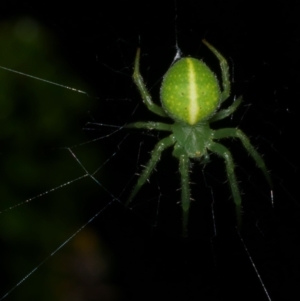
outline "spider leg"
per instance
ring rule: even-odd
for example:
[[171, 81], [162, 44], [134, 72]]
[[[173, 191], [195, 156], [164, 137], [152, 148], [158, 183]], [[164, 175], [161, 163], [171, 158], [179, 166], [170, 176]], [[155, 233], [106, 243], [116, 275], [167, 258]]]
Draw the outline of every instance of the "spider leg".
[[173, 145], [176, 141], [175, 137], [172, 135], [170, 136], [165, 138], [159, 141], [156, 145], [151, 155], [151, 157], [145, 168], [139, 178], [125, 205], [128, 206], [138, 192], [139, 190], [145, 183], [150, 176], [151, 173], [154, 168], [159, 160], [162, 152], [167, 148]]
[[214, 115], [213, 116], [209, 121], [209, 123], [217, 121], [225, 118], [229, 116], [238, 108], [242, 101], [242, 96], [240, 96], [233, 102], [231, 106], [230, 106], [226, 109], [221, 110]]
[[153, 130], [168, 131], [172, 131], [172, 125], [159, 122], [153, 122], [149, 121], [151, 122], [136, 122], [125, 125], [125, 128], [133, 128]]
[[214, 142], [213, 142], [209, 145], [208, 149], [215, 153], [221, 157], [225, 160], [226, 168], [227, 175], [231, 189], [234, 202], [236, 207], [237, 223], [237, 224], [240, 229], [241, 225], [241, 198], [240, 191], [238, 185], [238, 184], [234, 170], [234, 164], [232, 156], [230, 152], [226, 147], [221, 144]]
[[183, 218], [182, 223], [183, 221], [183, 229], [182, 227], [183, 232], [182, 233], [184, 237], [187, 236], [187, 226], [188, 222], [190, 205], [191, 201], [190, 193], [189, 176], [189, 172], [190, 162], [188, 154], [184, 148], [179, 144], [181, 143], [176, 143], [174, 147], [173, 154], [173, 156], [177, 158], [179, 161], [179, 170], [181, 177], [181, 203]]
[[248, 138], [241, 130], [233, 128], [226, 128], [222, 129], [216, 130], [214, 132], [214, 139], [219, 139], [226, 138], [230, 137], [239, 138], [247, 152], [251, 155], [254, 160], [259, 168], [260, 168], [269, 184], [270, 185], [272, 191], [272, 182], [264, 161], [260, 154], [258, 153], [250, 142]]
[[223, 87], [221, 103], [226, 100], [229, 96], [230, 94], [230, 90], [231, 86], [229, 72], [229, 67], [227, 61], [220, 52], [204, 39], [202, 41], [214, 54], [218, 59], [220, 63], [221, 72], [222, 78], [222, 87]]
[[179, 169], [181, 176], [181, 202], [183, 213], [183, 236], [187, 236], [187, 226], [189, 214], [190, 203], [191, 201], [190, 197], [189, 176], [189, 165], [190, 161], [187, 154], [181, 154], [179, 158]]
[[152, 101], [152, 98], [148, 91], [143, 79], [143, 78], [140, 73], [140, 67], [139, 69], [140, 63], [140, 48], [138, 48], [137, 51], [135, 60], [134, 64], [134, 68], [133, 79], [142, 97], [144, 103], [147, 107], [149, 110], [158, 115], [164, 117], [168, 117], [168, 116], [163, 109]]

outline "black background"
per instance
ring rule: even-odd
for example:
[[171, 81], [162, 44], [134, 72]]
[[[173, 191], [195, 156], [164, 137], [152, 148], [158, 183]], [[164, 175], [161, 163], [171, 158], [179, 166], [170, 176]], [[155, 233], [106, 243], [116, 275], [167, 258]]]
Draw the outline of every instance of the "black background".
[[[53, 192], [50, 196], [39, 197], [38, 201], [2, 213], [1, 259], [5, 281], [0, 285], [2, 296], [100, 209], [100, 215], [81, 232], [9, 295], [5, 300], [148, 300], [159, 299], [192, 300], [268, 300], [244, 246], [248, 249], [272, 300], [295, 300], [299, 294], [297, 288], [299, 281], [299, 220], [297, 139], [299, 135], [296, 123], [297, 105], [299, 98], [299, 57], [300, 43], [298, 14], [300, 9], [290, 1], [265, 6], [244, 2], [236, 3], [189, 1], [166, 1], [162, 3], [147, 2], [136, 5], [129, 1], [114, 1], [96, 4], [86, 3], [77, 4], [51, 3], [32, 4], [27, 2], [1, 4], [2, 49], [8, 49], [11, 30], [5, 24], [14, 24], [19, 20], [34, 20], [43, 34], [51, 37], [40, 47], [39, 56], [28, 57], [23, 44], [1, 55], [0, 65], [31, 74], [86, 91], [89, 96], [62, 89], [46, 103], [46, 96], [56, 89], [53, 85], [29, 87], [31, 78], [10, 88], [18, 91], [15, 112], [10, 116], [2, 116], [2, 149], [1, 154], [4, 209], [84, 174], [69, 152], [59, 147], [70, 146], [86, 168], [91, 172], [102, 166], [96, 177], [106, 189], [87, 178]], [[220, 50], [230, 63], [233, 83], [231, 99], [223, 105], [229, 106], [234, 96], [243, 94], [244, 102], [234, 116], [212, 126], [217, 127], [239, 127], [245, 132], [264, 157], [274, 182], [274, 208], [270, 205], [269, 188], [261, 173], [237, 141], [223, 141], [233, 154], [243, 196], [244, 220], [241, 235], [244, 245], [235, 228], [235, 216], [222, 160], [211, 155], [211, 163], [204, 168], [195, 162], [192, 171], [192, 193], [195, 200], [192, 206], [188, 238], [181, 238], [180, 206], [175, 204], [180, 200], [179, 179], [176, 160], [171, 157], [171, 150], [166, 152], [147, 186], [141, 190], [130, 210], [122, 205], [135, 182], [134, 174], [140, 172], [155, 144], [165, 134], [121, 129], [122, 124], [139, 120], [161, 120], [145, 108], [131, 78], [133, 61], [137, 47], [142, 49], [141, 71], [154, 98], [158, 104], [160, 81], [176, 55], [176, 41], [184, 56], [188, 55], [202, 59], [219, 75], [218, 62], [200, 41], [204, 38]], [[38, 114], [51, 117], [51, 110], [69, 96], [69, 102], [81, 104], [64, 107], [61, 119], [56, 118], [54, 123], [64, 125], [48, 132], [22, 109], [26, 87], [30, 90], [42, 90], [36, 100], [45, 104]], [[64, 67], [55, 67], [51, 74], [41, 71], [41, 61], [56, 66], [54, 56], [48, 56], [49, 49], [57, 54]], [[118, 132], [112, 135], [114, 128], [85, 124], [92, 121], [117, 126]], [[72, 146], [107, 135], [104, 139], [77, 147]], [[8, 132], [9, 125], [21, 119], [20, 127]], [[1, 69], [2, 77], [19, 77]], [[70, 78], [64, 78], [60, 68], [69, 70]], [[24, 159], [27, 163], [26, 176], [18, 176], [25, 167]], [[38, 104], [34, 103], [27, 109], [35, 111]], [[21, 131], [24, 142], [16, 142]], [[211, 206], [214, 199], [214, 223]], [[97, 129], [92, 131], [82, 130], [87, 127]], [[13, 195], [12, 190], [20, 194]]]

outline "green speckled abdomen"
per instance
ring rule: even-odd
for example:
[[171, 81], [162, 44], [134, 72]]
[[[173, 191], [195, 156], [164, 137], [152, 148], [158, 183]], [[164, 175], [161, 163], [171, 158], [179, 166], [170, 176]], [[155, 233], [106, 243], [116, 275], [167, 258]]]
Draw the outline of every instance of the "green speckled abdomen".
[[168, 71], [164, 77], [160, 93], [162, 105], [166, 112], [174, 119], [190, 125], [194, 125], [210, 116], [218, 108], [221, 97], [219, 86], [217, 79], [213, 72], [201, 61], [193, 58], [182, 58], [173, 65]]

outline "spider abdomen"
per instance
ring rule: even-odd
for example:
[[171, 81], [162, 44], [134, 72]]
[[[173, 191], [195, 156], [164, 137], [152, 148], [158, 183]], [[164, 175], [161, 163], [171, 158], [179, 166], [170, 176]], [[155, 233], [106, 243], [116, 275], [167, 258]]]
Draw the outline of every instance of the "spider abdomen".
[[178, 61], [169, 69], [164, 78], [161, 88], [161, 101], [164, 109], [172, 118], [190, 125], [194, 125], [210, 116], [218, 108], [221, 97], [221, 93], [217, 79], [213, 72], [201, 61], [193, 58], [183, 58]]

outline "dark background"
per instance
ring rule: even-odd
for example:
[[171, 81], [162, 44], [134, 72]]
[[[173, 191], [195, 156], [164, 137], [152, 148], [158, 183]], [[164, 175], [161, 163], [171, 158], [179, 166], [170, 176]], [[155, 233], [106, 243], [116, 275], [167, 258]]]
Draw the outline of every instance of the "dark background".
[[[297, 288], [299, 281], [299, 223], [300, 213], [297, 184], [299, 179], [296, 118], [299, 96], [299, 8], [290, 1], [266, 6], [261, 5], [192, 1], [166, 1], [162, 3], [144, 2], [136, 6], [130, 1], [113, 1], [104, 4], [99, 1], [98, 5], [87, 3], [77, 4], [13, 2], [1, 4], [0, 41], [0, 65], [87, 92], [79, 93], [0, 69], [1, 204], [0, 227], [1, 296], [5, 294], [93, 216], [99, 214], [93, 221], [19, 286], [8, 295], [5, 300], [151, 300], [155, 299], [196, 300], [269, 300], [252, 265], [246, 247], [272, 300], [295, 300], [299, 294]], [[264, 158], [274, 181], [274, 209], [270, 202], [270, 190], [265, 180], [238, 141], [221, 141], [232, 151], [243, 197], [243, 226], [240, 237], [235, 228], [235, 215], [222, 160], [214, 156], [206, 167], [193, 163], [191, 179], [193, 199], [188, 238], [181, 238], [180, 189], [177, 162], [167, 150], [149, 182], [138, 194], [130, 210], [123, 206], [136, 180], [135, 173], [139, 173], [155, 143], [166, 134], [121, 129], [125, 123], [141, 120], [161, 120], [145, 108], [131, 78], [133, 61], [138, 46], [142, 52], [141, 71], [154, 100], [159, 104], [159, 89], [162, 77], [171, 64], [176, 53], [176, 41], [183, 54], [202, 59], [219, 75], [219, 65], [215, 58], [200, 41], [204, 38], [220, 50], [230, 63], [233, 83], [232, 96], [223, 106], [229, 106], [234, 96], [243, 95], [244, 102], [234, 116], [213, 125], [214, 128], [239, 127], [247, 134]], [[60, 188], [86, 173], [65, 147], [69, 146], [90, 174], [100, 168], [95, 177], [99, 184], [87, 177]], [[4, 210], [35, 196], [34, 200], [16, 208]]]

